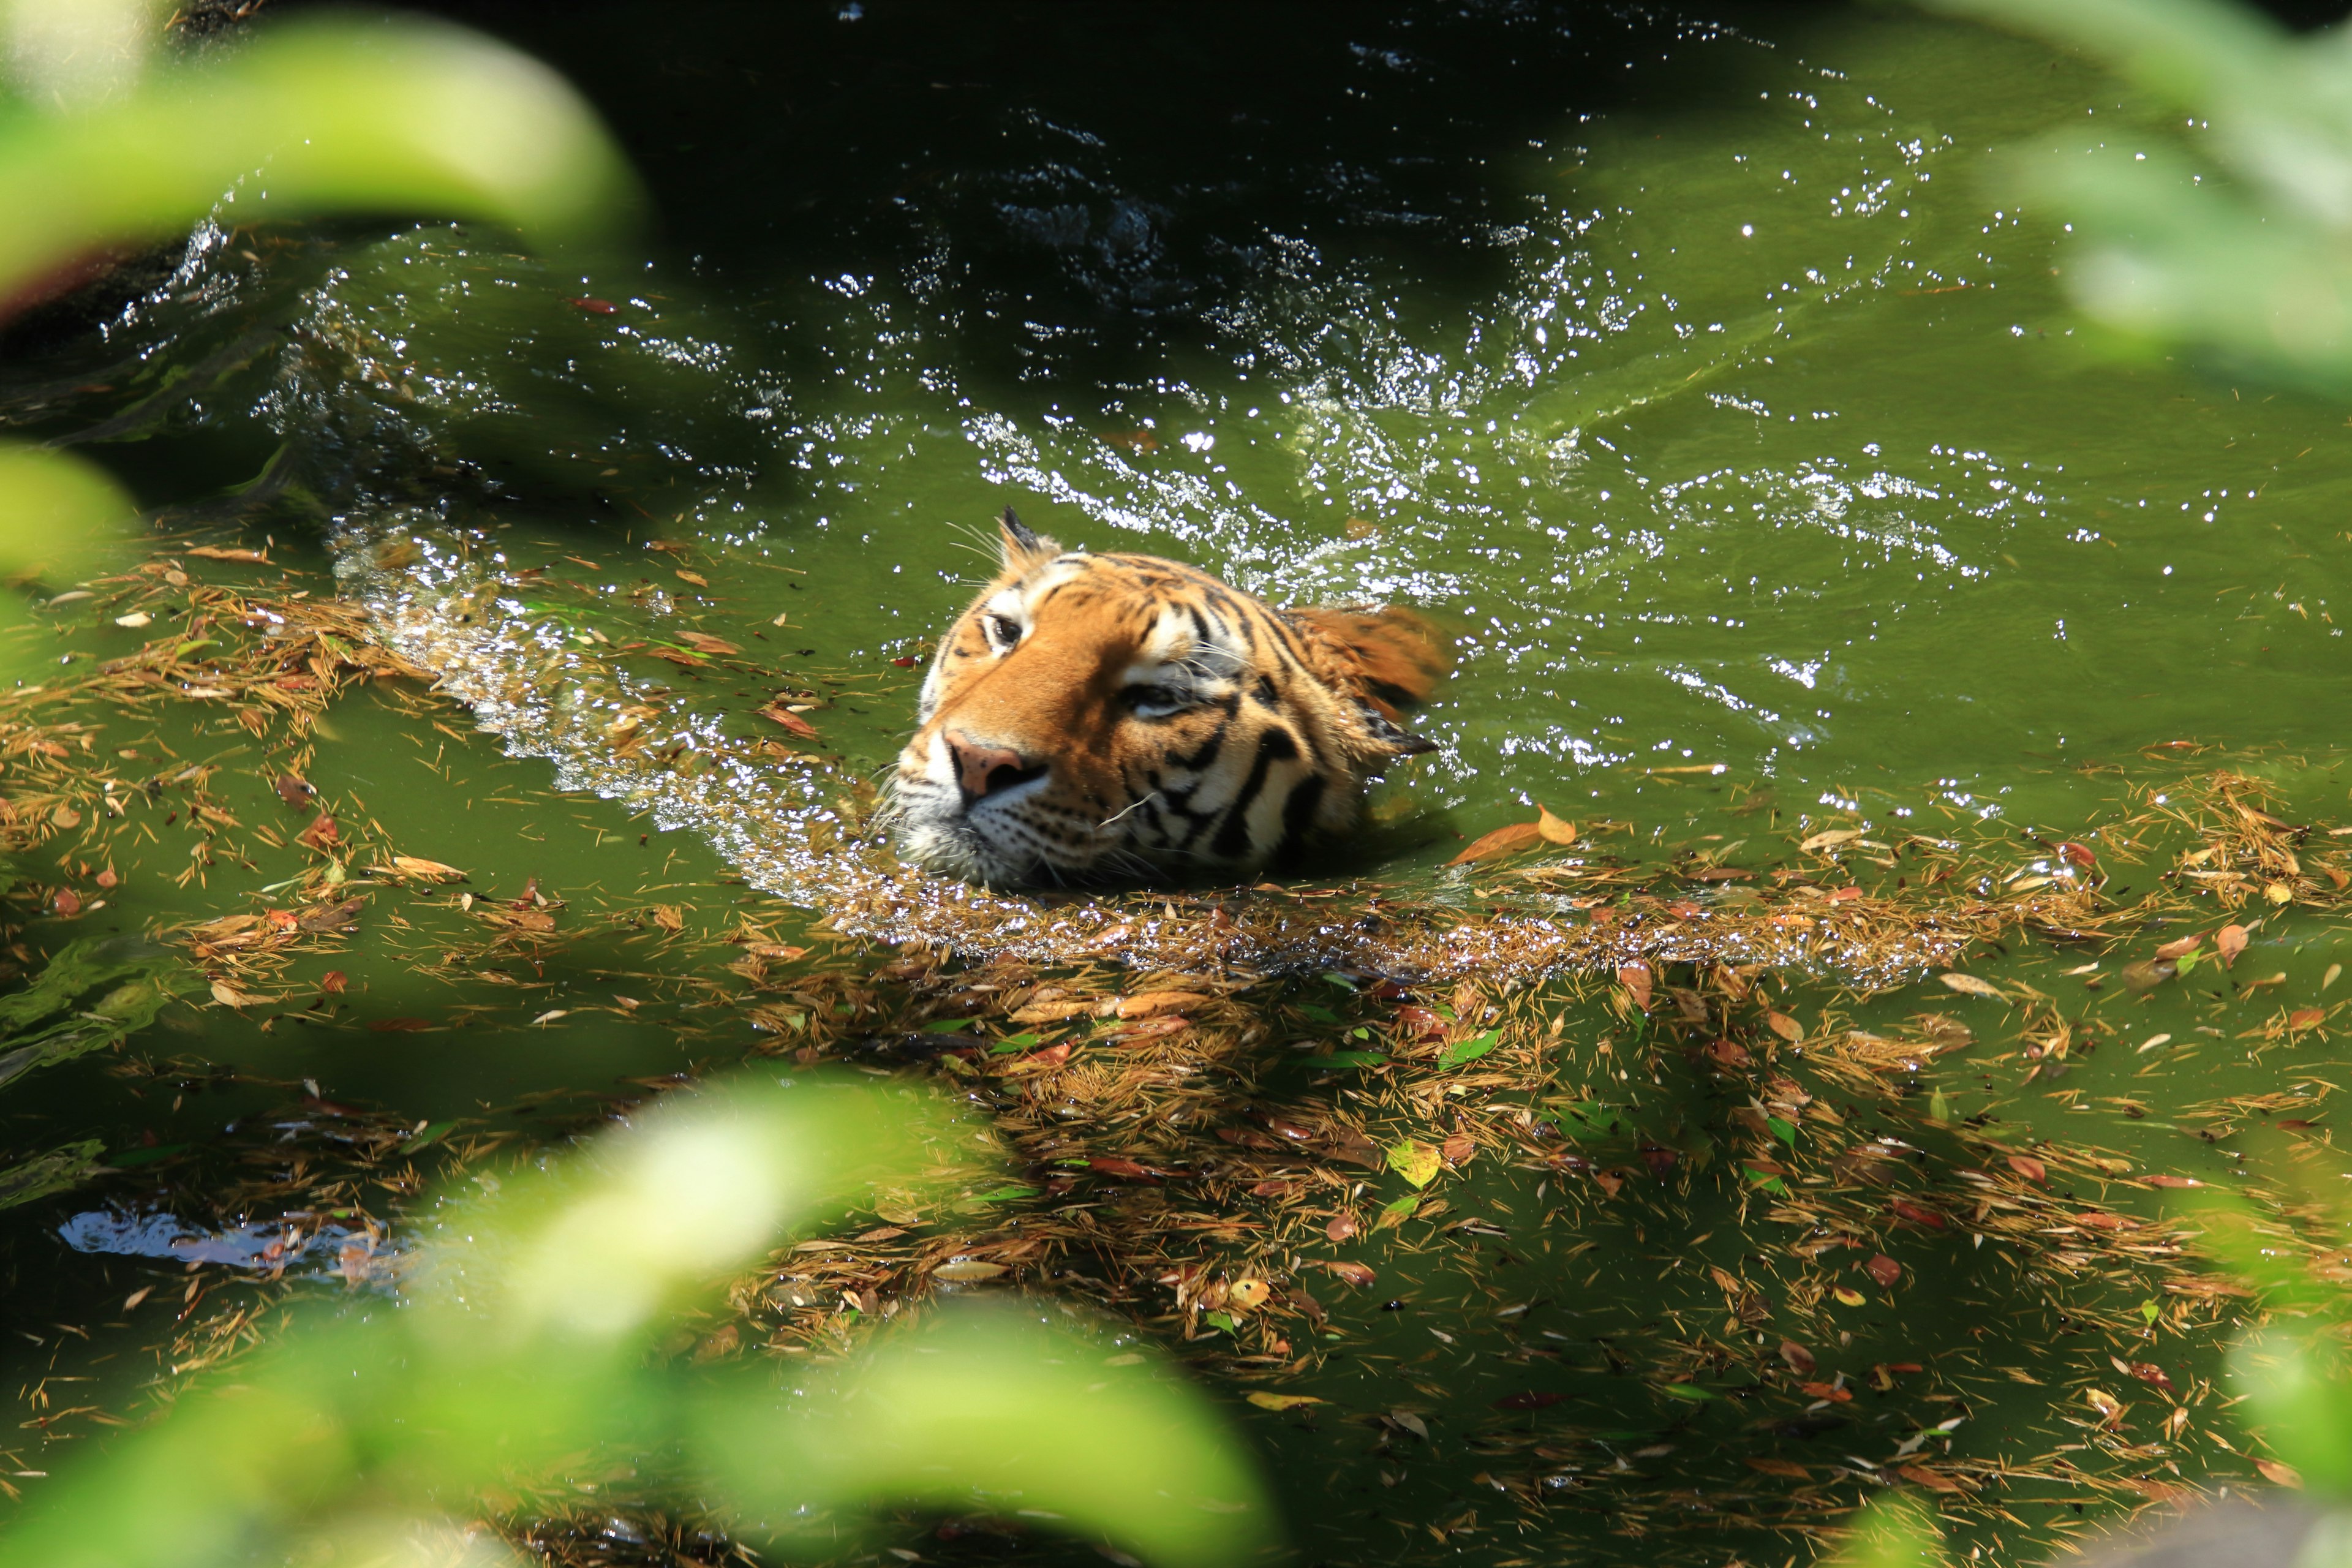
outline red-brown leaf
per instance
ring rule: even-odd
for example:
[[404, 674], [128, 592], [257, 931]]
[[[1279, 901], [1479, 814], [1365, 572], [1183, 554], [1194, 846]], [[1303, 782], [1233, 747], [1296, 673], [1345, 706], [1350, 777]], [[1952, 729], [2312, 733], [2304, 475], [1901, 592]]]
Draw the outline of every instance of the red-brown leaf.
[[2042, 1163], [2030, 1156], [2022, 1155], [2011, 1155], [2006, 1157], [2006, 1163], [2017, 1173], [2034, 1184], [2046, 1184], [2047, 1171]]
[[1946, 1229], [1947, 1222], [1943, 1215], [1934, 1211], [1901, 1199], [1891, 1200], [1890, 1207], [1898, 1217], [1927, 1227], [1938, 1230]]
[[1491, 1407], [1499, 1410], [1532, 1410], [1545, 1408], [1560, 1403], [1570, 1397], [1562, 1393], [1528, 1391], [1506, 1395], [1491, 1402]]
[[759, 715], [785, 728], [788, 731], [805, 738], [814, 739], [818, 737], [818, 731], [800, 715], [790, 711], [782, 705], [772, 702], [757, 710]]
[[1865, 1272], [1883, 1288], [1892, 1289], [1901, 1278], [1902, 1268], [1896, 1261], [1883, 1254], [1873, 1256], [1864, 1266]]

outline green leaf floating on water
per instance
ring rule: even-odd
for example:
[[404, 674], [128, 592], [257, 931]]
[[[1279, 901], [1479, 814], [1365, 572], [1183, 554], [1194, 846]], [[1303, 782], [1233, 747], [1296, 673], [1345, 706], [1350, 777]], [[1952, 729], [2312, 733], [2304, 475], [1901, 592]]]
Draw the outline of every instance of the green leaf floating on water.
[[1414, 1140], [1405, 1139], [1389, 1147], [1384, 1152], [1387, 1164], [1416, 1187], [1425, 1187], [1435, 1178], [1441, 1167], [1441, 1156], [1436, 1149]]
[[1659, 1391], [1675, 1398], [1695, 1402], [1709, 1401], [1718, 1397], [1709, 1391], [1692, 1384], [1676, 1383], [1662, 1385]]
[[1438, 1059], [1439, 1068], [1453, 1068], [1484, 1057], [1494, 1049], [1499, 1041], [1499, 1030], [1490, 1030], [1478, 1036], [1454, 1042], [1445, 1047]]

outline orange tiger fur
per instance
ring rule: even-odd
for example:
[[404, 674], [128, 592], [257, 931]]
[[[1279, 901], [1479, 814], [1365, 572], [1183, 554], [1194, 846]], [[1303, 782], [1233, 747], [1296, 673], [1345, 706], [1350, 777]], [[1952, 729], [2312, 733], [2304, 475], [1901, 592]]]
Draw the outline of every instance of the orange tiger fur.
[[1253, 869], [1354, 821], [1365, 784], [1394, 759], [1435, 748], [1398, 727], [1399, 706], [1424, 700], [1451, 663], [1444, 638], [1405, 609], [1276, 608], [1183, 563], [1139, 554], [1072, 552], [1024, 528], [1009, 508], [1000, 520], [1002, 569], [942, 638], [921, 689], [918, 730], [899, 756], [894, 790], [904, 852], [917, 864], [986, 884], [1025, 884]]

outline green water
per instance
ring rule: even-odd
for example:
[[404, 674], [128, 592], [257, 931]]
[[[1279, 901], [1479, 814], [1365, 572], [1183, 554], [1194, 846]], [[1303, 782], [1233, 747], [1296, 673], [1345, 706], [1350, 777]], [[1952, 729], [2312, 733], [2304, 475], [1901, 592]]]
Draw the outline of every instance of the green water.
[[[538, 957], [499, 949], [438, 901], [366, 925], [341, 955], [348, 1008], [327, 1023], [174, 1009], [131, 1045], [176, 1072], [138, 1080], [86, 1059], [10, 1089], [11, 1144], [190, 1145], [187, 1152], [16, 1213], [5, 1236], [30, 1360], [108, 1380], [157, 1340], [177, 1271], [141, 1315], [108, 1315], [150, 1266], [60, 1247], [58, 1225], [103, 1208], [264, 1222], [274, 1141], [321, 1137], [299, 1084], [420, 1126], [739, 1059], [752, 1044], [711, 941], [746, 914], [788, 934], [871, 885], [854, 795], [907, 731], [918, 658], [970, 592], [974, 529], [1004, 504], [1067, 542], [1176, 554], [1278, 600], [1410, 602], [1459, 635], [1458, 672], [1415, 727], [1440, 744], [1375, 802], [1383, 827], [1318, 874], [1454, 898], [1443, 861], [1540, 801], [1636, 856], [1697, 847], [1769, 868], [1824, 826], [2012, 843], [2021, 868], [2113, 816], [2128, 782], [2189, 776], [2180, 741], [2260, 773], [2305, 818], [2344, 816], [2341, 601], [2352, 463], [2341, 409], [2095, 342], [2063, 300], [2064, 215], [2016, 208], [1995, 151], [2050, 132], [2148, 146], [2189, 134], [2080, 63], [2011, 39], [1894, 13], [1789, 8], [1696, 20], [1572, 6], [1393, 5], [1329, 18], [1258, 9], [970, 14], [881, 1], [860, 9], [702, 6], [500, 10], [491, 18], [600, 97], [665, 210], [643, 253], [570, 273], [441, 225], [207, 242], [178, 282], [108, 328], [0, 366], [0, 407], [44, 437], [89, 428], [255, 328], [267, 349], [94, 452], [156, 505], [204, 502], [280, 454], [296, 489], [209, 503], [197, 521], [355, 593], [477, 712], [360, 696], [332, 710], [310, 777], [396, 849], [467, 868], [482, 897], [556, 892], [574, 939]], [[2138, 1311], [2159, 1288], [1930, 1233], [1886, 1240], [1905, 1282], [1851, 1309], [1814, 1300], [1863, 1260], [1803, 1263], [1733, 1166], [1730, 1114], [1749, 1094], [1566, 991], [1536, 993], [1560, 1020], [1559, 1080], [1631, 1119], [1591, 1141], [1604, 1163], [1654, 1137], [1684, 1152], [1676, 1177], [1609, 1203], [1527, 1169], [1462, 1183], [1452, 1202], [1503, 1235], [1410, 1226], [1357, 1249], [1385, 1270], [1375, 1293], [1322, 1289], [1341, 1335], [1295, 1384], [1331, 1402], [1313, 1417], [1249, 1411], [1307, 1562], [1782, 1561], [1800, 1525], [1879, 1487], [1858, 1466], [2049, 1455], [2187, 1483], [2248, 1484], [2244, 1461], [2136, 1414], [2127, 1443], [2069, 1430], [2116, 1354], [2163, 1361], [2182, 1390], [2216, 1373], [2214, 1325]], [[2108, 1048], [2029, 1080], [2018, 1013], [1933, 984], [1846, 999], [1829, 973], [1788, 977], [1790, 1013], [1885, 1030], [1925, 1011], [1964, 1019], [1979, 1045], [1905, 1082], [2019, 1148], [2042, 1136], [2205, 1180], [2289, 1158], [2191, 1113], [2233, 1094], [2323, 1097], [2340, 1063], [2323, 1029], [2256, 1052], [2235, 1038], [2281, 1006], [2318, 1005], [2341, 932], [2293, 910], [2270, 915], [2234, 973], [2139, 994], [2064, 975], [2102, 954], [2028, 942], [1971, 967], [2044, 992]], [[1671, 1377], [1733, 1378], [1690, 1345], [1747, 1346], [1707, 1267], [1771, 1279], [1769, 1334], [1815, 1345], [1824, 1376], [1903, 1361], [1937, 1369], [1822, 1414], [1657, 1393]], [[167, 837], [81, 931], [237, 911], [302, 863], [286, 851], [172, 889], [187, 850]], [[1969, 1549], [2021, 1562], [2129, 1496], [2055, 1479], [1948, 1510]], [[162, 742], [224, 763], [217, 791], [246, 821], [287, 819], [265, 782], [273, 743], [171, 719]], [[722, 763], [679, 778], [614, 748], [610, 717], [634, 701]], [[782, 738], [751, 711], [780, 690], [814, 702], [811, 761], [748, 763], [726, 741]], [[1980, 1157], [1868, 1105], [1850, 1123], [1916, 1142], [1937, 1179]], [[746, 650], [695, 669], [613, 650], [685, 630]], [[1750, 1457], [1811, 1466], [1808, 1501]], [[35, 1471], [89, 1427], [16, 1447]], [[138, 640], [100, 624], [67, 644], [115, 653]], [[48, 952], [73, 932], [36, 919], [25, 939]]]

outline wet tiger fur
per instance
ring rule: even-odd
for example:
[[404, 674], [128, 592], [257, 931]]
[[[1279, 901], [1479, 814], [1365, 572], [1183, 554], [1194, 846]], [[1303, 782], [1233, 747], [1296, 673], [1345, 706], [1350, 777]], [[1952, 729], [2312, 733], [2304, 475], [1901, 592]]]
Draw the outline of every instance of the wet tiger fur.
[[1435, 749], [1398, 726], [1398, 705], [1425, 700], [1451, 662], [1444, 640], [1422, 618], [1401, 609], [1276, 608], [1186, 564], [1146, 555], [1069, 551], [1029, 531], [1008, 508], [1000, 521], [1002, 568], [942, 638], [921, 689], [918, 730], [898, 758], [894, 793], [904, 854], [919, 866], [986, 884], [1031, 885], [1252, 871], [1354, 821], [1365, 784], [1394, 759]]

